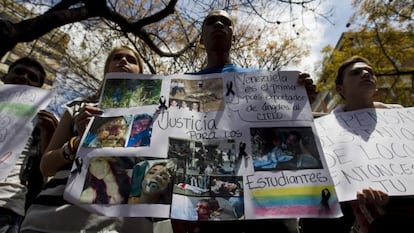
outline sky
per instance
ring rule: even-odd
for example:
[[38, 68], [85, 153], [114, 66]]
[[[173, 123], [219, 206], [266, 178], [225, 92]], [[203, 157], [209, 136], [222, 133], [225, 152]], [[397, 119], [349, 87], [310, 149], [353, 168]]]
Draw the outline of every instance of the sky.
[[317, 81], [315, 70], [320, 68], [315, 65], [322, 60], [322, 55], [320, 51], [324, 46], [330, 45], [334, 47], [337, 43], [342, 33], [350, 29], [345, 27], [352, 15], [351, 0], [325, 0], [325, 4], [321, 5], [326, 9], [330, 8], [328, 7], [333, 7], [334, 11], [332, 16], [330, 20], [334, 25], [330, 24], [328, 21], [321, 19], [316, 21], [316, 25], [310, 29], [300, 34], [306, 38], [304, 42], [310, 45], [310, 54], [308, 57], [304, 58], [300, 65], [296, 67], [291, 67], [291, 69], [297, 69], [303, 72], [310, 73], [312, 78]]

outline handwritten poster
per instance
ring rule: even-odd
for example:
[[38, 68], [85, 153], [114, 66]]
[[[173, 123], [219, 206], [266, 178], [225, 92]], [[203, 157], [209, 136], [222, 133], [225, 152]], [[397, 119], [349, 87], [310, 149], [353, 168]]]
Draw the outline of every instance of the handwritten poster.
[[326, 161], [335, 184], [340, 201], [356, 200], [356, 193], [364, 188], [370, 188], [382, 190], [390, 195], [414, 195], [414, 108], [403, 108], [401, 109], [367, 109], [349, 112], [336, 113], [316, 119], [315, 123], [323, 149]]
[[32, 132], [35, 125], [33, 120], [40, 109], [44, 109], [50, 101], [52, 93], [49, 91], [39, 88], [23, 85], [16, 85], [8, 84], [0, 86], [0, 179], [7, 177], [15, 164]]
[[234, 73], [203, 75], [175, 75], [165, 76], [153, 75], [109, 74], [106, 78], [100, 104], [104, 114], [93, 119], [84, 134], [65, 194], [66, 199], [91, 211], [110, 216], [162, 217], [189, 220], [230, 220], [309, 217], [337, 217], [341, 215], [335, 190], [321, 151], [305, 89], [297, 83], [298, 72], [280, 72]]

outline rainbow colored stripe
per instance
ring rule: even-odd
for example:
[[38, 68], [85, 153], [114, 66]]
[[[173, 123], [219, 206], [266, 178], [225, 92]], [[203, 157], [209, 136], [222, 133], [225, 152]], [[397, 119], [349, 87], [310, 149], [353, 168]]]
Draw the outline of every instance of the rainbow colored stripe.
[[[337, 214], [338, 205], [336, 204], [338, 200], [333, 186], [322, 185], [324, 186], [305, 186], [297, 187], [275, 188], [271, 188], [252, 190], [251, 193], [254, 210], [256, 217], [264, 217], [262, 218], [270, 217], [274, 218], [275, 216], [292, 217], [329, 217]], [[330, 191], [330, 196], [328, 200], [329, 209], [321, 205], [322, 195], [322, 190], [327, 189]]]

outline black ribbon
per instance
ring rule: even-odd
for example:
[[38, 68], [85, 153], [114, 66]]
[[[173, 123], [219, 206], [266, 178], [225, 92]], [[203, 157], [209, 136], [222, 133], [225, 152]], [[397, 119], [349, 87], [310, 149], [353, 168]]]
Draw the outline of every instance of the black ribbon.
[[164, 96], [162, 96], [159, 98], [159, 102], [160, 106], [159, 104], [158, 110], [167, 110], [168, 108], [166, 104], [166, 100], [165, 100]]
[[233, 86], [233, 82], [231, 81], [227, 82], [226, 85], [227, 89], [226, 96], [229, 96], [230, 94], [235, 95], [235, 93], [232, 88]]
[[246, 157], [248, 156], [246, 152], [245, 151], [246, 147], [246, 143], [242, 142], [240, 142], [239, 149], [239, 158]]
[[320, 204], [324, 207], [328, 209], [329, 209], [329, 201], [328, 203], [330, 196], [331, 198], [331, 194], [329, 190], [329, 189], [326, 188], [321, 191], [321, 200]]
[[82, 169], [83, 161], [81, 157], [77, 156], [76, 158], [75, 156], [74, 162], [76, 167], [71, 171], [71, 173], [75, 173], [76, 172], [80, 173]]

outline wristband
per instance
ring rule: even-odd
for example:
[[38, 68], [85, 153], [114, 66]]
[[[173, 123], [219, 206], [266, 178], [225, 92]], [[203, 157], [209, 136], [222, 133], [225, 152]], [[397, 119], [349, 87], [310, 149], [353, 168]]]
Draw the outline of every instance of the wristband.
[[76, 136], [72, 137], [69, 141], [68, 145], [69, 149], [71, 152], [71, 154], [76, 154], [75, 146], [75, 142], [78, 138], [79, 137]]
[[68, 142], [66, 142], [62, 147], [62, 153], [65, 160], [69, 161], [73, 161], [75, 156], [74, 153], [72, 153], [68, 145]]

